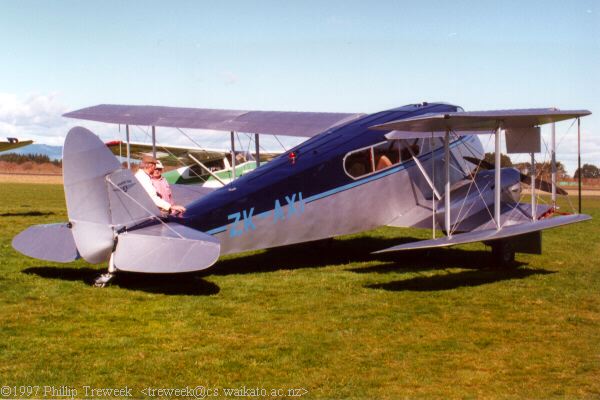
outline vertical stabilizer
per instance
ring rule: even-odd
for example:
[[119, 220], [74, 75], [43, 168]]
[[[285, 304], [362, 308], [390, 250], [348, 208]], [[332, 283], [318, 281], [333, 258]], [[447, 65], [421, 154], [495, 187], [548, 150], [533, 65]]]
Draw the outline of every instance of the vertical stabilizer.
[[63, 149], [63, 174], [65, 194], [69, 219], [72, 224], [73, 235], [78, 251], [84, 259], [91, 263], [98, 263], [108, 260], [114, 246], [115, 230], [126, 225], [132, 225], [146, 219], [156, 216], [158, 211], [139, 183], [130, 171], [122, 168], [119, 162], [101, 140], [89, 130], [81, 127], [75, 127], [68, 132]]

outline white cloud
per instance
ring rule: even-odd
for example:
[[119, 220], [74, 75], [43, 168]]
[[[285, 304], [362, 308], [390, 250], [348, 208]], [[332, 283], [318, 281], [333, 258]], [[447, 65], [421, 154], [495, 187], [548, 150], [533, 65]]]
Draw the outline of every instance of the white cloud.
[[12, 136], [21, 139], [32, 139], [39, 143], [54, 144], [61, 144], [66, 134], [67, 121], [61, 116], [67, 109], [65, 105], [60, 102], [59, 97], [56, 93], [45, 95], [34, 94], [22, 99], [16, 95], [11, 93], [0, 93], [0, 136]]
[[[39, 95], [33, 95], [23, 98], [11, 93], [0, 93], [0, 137], [16, 137], [22, 140], [32, 140], [36, 143], [62, 146], [67, 133], [72, 127], [80, 125], [86, 127], [105, 141], [112, 140], [125, 140], [125, 127], [113, 124], [109, 124], [65, 118], [61, 115], [72, 109], [61, 102], [59, 94]], [[228, 132], [184, 129], [183, 131], [193, 139], [193, 141], [176, 129], [157, 127], [157, 144], [186, 146], [193, 147], [199, 146], [203, 148], [228, 149], [230, 145], [230, 137]], [[130, 141], [151, 143], [149, 127], [130, 126]], [[276, 149], [281, 151], [281, 146], [271, 136], [262, 136], [261, 141], [261, 147], [271, 150]], [[255, 145], [249, 141], [246, 135], [240, 134], [241, 144], [236, 138], [236, 148], [249, 148]], [[284, 145], [289, 148], [298, 142], [282, 138]], [[237, 78], [232, 73], [228, 73], [223, 76], [233, 83]]]
[[61, 116], [66, 110], [65, 106], [59, 102], [57, 94], [43, 95], [31, 95], [24, 100], [19, 99], [15, 94], [0, 93], [0, 122], [7, 123], [16, 126], [21, 126], [28, 127], [37, 126], [49, 128], [62, 125], [64, 122]]

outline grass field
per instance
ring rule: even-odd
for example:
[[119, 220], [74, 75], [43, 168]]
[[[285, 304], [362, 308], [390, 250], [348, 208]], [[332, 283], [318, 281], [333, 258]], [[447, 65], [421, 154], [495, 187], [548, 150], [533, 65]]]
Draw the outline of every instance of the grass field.
[[384, 248], [408, 237], [426, 237], [426, 231], [386, 228], [328, 242], [224, 258], [207, 275], [163, 276], [123, 275], [113, 286], [103, 289], [92, 288], [89, 283], [105, 266], [79, 262], [63, 265], [26, 258], [12, 249], [10, 238], [31, 224], [67, 221], [61, 185], [0, 184], [1, 273], [0, 278], [0, 384], [18, 388], [22, 385], [65, 385], [78, 390], [78, 398], [85, 395], [83, 387], [132, 387], [134, 397], [146, 397], [142, 389], [204, 386], [217, 389], [221, 398], [227, 397], [224, 388], [282, 389], [306, 389], [305, 398], [600, 398], [600, 198], [584, 198], [584, 210], [596, 220], [545, 232], [543, 256], [517, 255], [520, 266], [512, 271], [489, 268], [488, 251], [481, 243], [432, 252], [426, 256], [401, 254], [379, 258], [368, 255], [370, 251]]

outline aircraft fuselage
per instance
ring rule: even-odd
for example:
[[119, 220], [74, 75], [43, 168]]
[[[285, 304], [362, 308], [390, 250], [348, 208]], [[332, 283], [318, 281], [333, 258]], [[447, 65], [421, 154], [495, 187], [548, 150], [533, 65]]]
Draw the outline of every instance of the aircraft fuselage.
[[[391, 147], [398, 146], [385, 138], [385, 132], [367, 129], [373, 125], [433, 112], [457, 111], [458, 107], [446, 104], [434, 103], [406, 106], [365, 116], [341, 127], [331, 129], [313, 137], [261, 167], [189, 205], [184, 218], [173, 220], [215, 236], [221, 241], [221, 255], [256, 249], [274, 247], [363, 231], [394, 222], [394, 226], [418, 226], [420, 212], [427, 211], [419, 204], [431, 204], [432, 192], [415, 163], [405, 149]], [[439, 140], [415, 139], [413, 149], [424, 167], [438, 180], [435, 174], [443, 164], [443, 149]], [[456, 160], [462, 155], [482, 156], [482, 148], [477, 136], [463, 136], [451, 142], [451, 152]], [[387, 164], [381, 160], [384, 151], [388, 151]], [[460, 172], [453, 181], [465, 176]], [[350, 166], [351, 161], [358, 164]]]

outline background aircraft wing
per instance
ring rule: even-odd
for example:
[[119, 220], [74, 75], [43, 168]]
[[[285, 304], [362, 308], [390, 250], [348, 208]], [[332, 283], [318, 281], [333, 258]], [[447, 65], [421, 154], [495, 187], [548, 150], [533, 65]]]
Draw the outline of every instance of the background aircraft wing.
[[102, 104], [78, 110], [64, 114], [64, 117], [110, 123], [135, 125], [228, 131], [251, 133], [310, 137], [325, 131], [331, 127], [343, 125], [360, 117], [365, 114], [353, 113], [331, 113], [227, 110], [155, 106], [121, 105]]
[[[161, 145], [157, 145], [157, 151], [156, 156], [163, 164], [173, 166], [180, 166], [182, 162], [185, 164], [192, 164], [195, 162], [189, 158], [187, 154], [191, 154], [196, 158], [203, 163], [222, 159], [228, 155], [230, 151], [219, 149], [207, 149], [195, 147]], [[148, 143], [134, 142], [130, 142], [130, 154], [133, 159], [140, 159], [145, 155], [152, 155], [152, 145]], [[105, 144], [111, 151], [114, 155], [125, 157], [127, 153], [126, 142], [120, 141], [110, 141]]]
[[8, 141], [0, 141], [0, 152], [2, 152], [15, 149], [29, 145], [33, 143], [33, 140], [19, 141], [10, 137]]
[[[171, 166], [179, 166], [183, 163], [184, 165], [195, 164], [195, 161], [188, 157], [189, 154], [204, 163], [223, 159], [229, 155], [229, 150], [167, 145], [162, 145], [157, 145], [157, 151], [156, 156], [163, 164]], [[145, 155], [152, 155], [152, 145], [148, 143], [136, 142], [130, 142], [130, 154], [133, 159], [140, 159]], [[117, 156], [125, 157], [127, 153], [126, 142], [118, 141], [105, 142], [110, 151]], [[271, 152], [261, 152], [260, 157], [261, 161], [269, 161], [283, 152], [269, 151]], [[236, 151], [237, 154], [242, 151]], [[252, 153], [253, 157], [256, 154]]]

